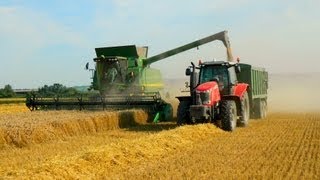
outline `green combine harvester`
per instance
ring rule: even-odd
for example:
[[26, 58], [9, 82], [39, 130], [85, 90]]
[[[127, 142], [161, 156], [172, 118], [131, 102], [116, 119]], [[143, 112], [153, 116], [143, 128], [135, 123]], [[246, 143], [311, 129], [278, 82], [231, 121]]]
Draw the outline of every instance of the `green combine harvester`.
[[144, 109], [149, 112], [154, 121], [167, 121], [172, 119], [173, 113], [172, 106], [163, 99], [160, 95], [160, 91], [164, 88], [164, 84], [162, 78], [160, 70], [149, 67], [151, 64], [177, 54], [213, 41], [218, 40], [222, 41], [227, 49], [227, 54], [231, 56], [231, 52], [227, 35], [227, 31], [223, 31], [218, 33], [165, 52], [148, 58], [148, 47], [136, 47], [135, 45], [95, 48], [96, 56], [93, 60], [95, 63], [95, 68], [93, 71], [93, 81], [90, 89], [99, 90], [99, 95], [92, 97], [65, 98], [61, 97], [49, 98], [44, 98], [35, 96], [27, 97], [26, 104], [30, 110], [65, 109], [95, 110], [98, 109], [106, 110], [113, 109], [124, 109], [139, 108]]

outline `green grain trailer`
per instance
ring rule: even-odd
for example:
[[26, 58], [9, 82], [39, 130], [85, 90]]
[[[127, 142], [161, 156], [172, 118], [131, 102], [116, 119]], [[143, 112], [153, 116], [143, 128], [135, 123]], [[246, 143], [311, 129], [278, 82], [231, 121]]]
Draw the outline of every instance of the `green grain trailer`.
[[268, 75], [267, 71], [263, 68], [254, 67], [254, 66], [248, 64], [240, 63], [241, 72], [237, 74], [238, 81], [241, 82], [249, 84], [248, 94], [249, 98], [250, 106], [250, 117], [256, 119], [264, 118], [266, 117], [267, 107], [267, 99], [268, 79]]

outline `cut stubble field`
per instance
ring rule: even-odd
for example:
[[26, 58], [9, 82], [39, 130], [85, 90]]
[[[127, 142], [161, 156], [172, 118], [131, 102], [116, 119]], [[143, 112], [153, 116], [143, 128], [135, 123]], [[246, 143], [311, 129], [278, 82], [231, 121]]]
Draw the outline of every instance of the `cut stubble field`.
[[[0, 115], [0, 126], [2, 134], [2, 141], [0, 147], [0, 177], [7, 178], [21, 177], [26, 178], [109, 178], [113, 179], [168, 178], [178, 179], [185, 178], [257, 178], [320, 179], [320, 113], [271, 113], [268, 118], [260, 121], [252, 120], [247, 128], [238, 128], [234, 133], [225, 132], [210, 124], [203, 124], [191, 126], [176, 127], [174, 123], [145, 124], [146, 114], [142, 111], [134, 110], [122, 112], [38, 112], [16, 113], [14, 117], [9, 114]], [[6, 135], [13, 132], [10, 136], [26, 133], [24, 142], [23, 140], [20, 145], [6, 140]], [[33, 133], [44, 127], [50, 128], [51, 136]], [[121, 117], [130, 120], [120, 126], [119, 124]], [[94, 121], [101, 122], [100, 126], [89, 125]], [[108, 124], [102, 122], [112, 119], [119, 119]], [[108, 114], [109, 118], [104, 118]]]

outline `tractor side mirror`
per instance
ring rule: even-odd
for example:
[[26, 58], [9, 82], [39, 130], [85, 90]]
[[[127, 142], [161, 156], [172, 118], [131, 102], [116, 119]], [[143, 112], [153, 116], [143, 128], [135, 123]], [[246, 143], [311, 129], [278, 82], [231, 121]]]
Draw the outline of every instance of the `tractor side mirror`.
[[85, 66], [85, 70], [89, 70], [89, 62], [87, 62]]
[[241, 69], [239, 65], [236, 65], [235, 68], [236, 73], [240, 73], [241, 71]]
[[185, 72], [186, 77], [187, 76], [190, 76], [191, 74], [191, 69], [189, 68], [187, 68]]

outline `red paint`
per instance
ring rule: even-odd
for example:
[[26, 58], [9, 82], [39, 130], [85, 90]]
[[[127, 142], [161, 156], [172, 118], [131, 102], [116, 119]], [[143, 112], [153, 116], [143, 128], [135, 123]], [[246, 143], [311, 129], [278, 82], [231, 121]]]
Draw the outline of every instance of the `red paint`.
[[209, 81], [211, 82], [206, 82], [202, 84], [201, 84], [195, 89], [198, 91], [206, 91], [215, 86], [217, 86], [217, 83], [214, 81]]
[[213, 81], [209, 81], [211, 82], [207, 82], [200, 85], [196, 88], [196, 91], [200, 92], [207, 91], [211, 90], [210, 98], [211, 102], [210, 104], [207, 104], [207, 106], [212, 106], [214, 105], [221, 100], [221, 98], [218, 85], [217, 82]]
[[245, 83], [238, 83], [234, 88], [234, 93], [232, 93], [236, 96], [240, 97], [240, 99], [242, 99], [245, 92], [246, 92], [249, 85]]

